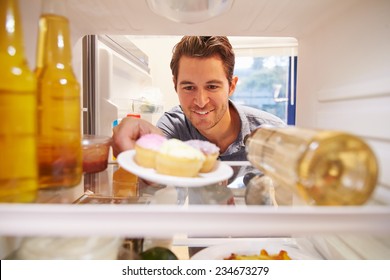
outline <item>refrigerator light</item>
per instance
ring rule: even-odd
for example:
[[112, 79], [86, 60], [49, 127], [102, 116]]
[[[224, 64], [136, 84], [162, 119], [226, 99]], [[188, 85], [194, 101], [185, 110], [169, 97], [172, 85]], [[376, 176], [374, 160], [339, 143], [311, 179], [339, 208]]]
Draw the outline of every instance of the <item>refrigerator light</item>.
[[206, 21], [210, 19], [220, 15], [228, 11], [232, 6], [234, 0], [185, 0], [187, 1], [179, 0], [167, 0], [163, 1], [159, 0], [146, 0], [149, 7], [153, 12], [170, 20], [181, 23], [187, 23], [191, 24]]

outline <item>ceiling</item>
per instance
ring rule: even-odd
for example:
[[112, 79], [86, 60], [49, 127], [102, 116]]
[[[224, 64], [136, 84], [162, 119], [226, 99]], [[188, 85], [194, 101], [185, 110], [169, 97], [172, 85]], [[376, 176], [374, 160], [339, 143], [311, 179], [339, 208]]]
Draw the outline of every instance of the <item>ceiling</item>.
[[219, 35], [252, 36], [268, 36], [291, 37], [299, 38], [312, 31], [319, 26], [325, 24], [333, 18], [348, 12], [348, 8], [365, 0], [240, 0], [235, 0], [231, 9], [223, 15], [204, 22], [194, 24], [176, 23], [155, 14], [150, 10], [145, 0], [67, 0], [70, 21], [81, 35], [92, 34], [135, 35]]

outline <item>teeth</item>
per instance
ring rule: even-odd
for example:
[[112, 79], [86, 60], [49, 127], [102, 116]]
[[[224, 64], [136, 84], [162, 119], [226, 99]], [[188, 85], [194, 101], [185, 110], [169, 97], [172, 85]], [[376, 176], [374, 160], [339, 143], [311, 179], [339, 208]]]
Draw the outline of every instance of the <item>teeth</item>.
[[204, 115], [208, 113], [207, 111], [205, 112], [195, 112], [198, 114]]

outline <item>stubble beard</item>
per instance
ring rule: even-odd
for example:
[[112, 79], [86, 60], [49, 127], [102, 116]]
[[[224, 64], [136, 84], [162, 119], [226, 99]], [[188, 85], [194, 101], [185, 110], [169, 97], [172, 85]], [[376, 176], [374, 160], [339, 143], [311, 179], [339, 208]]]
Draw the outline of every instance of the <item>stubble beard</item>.
[[226, 112], [227, 108], [226, 104], [223, 105], [223, 106], [219, 108], [214, 108], [211, 112], [207, 113], [211, 115], [204, 119], [200, 119], [197, 115], [198, 114], [194, 113], [192, 109], [189, 109], [190, 120], [193, 126], [200, 132], [205, 132], [217, 126], [223, 117]]

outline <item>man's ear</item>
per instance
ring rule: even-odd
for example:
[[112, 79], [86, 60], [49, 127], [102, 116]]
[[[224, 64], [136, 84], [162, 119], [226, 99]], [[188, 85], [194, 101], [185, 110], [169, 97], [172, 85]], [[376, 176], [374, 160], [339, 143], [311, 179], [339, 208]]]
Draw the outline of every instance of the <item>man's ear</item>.
[[234, 91], [235, 91], [238, 80], [238, 77], [237, 76], [233, 76], [230, 86], [229, 91], [229, 97], [233, 95]]

